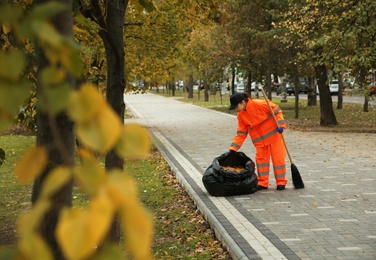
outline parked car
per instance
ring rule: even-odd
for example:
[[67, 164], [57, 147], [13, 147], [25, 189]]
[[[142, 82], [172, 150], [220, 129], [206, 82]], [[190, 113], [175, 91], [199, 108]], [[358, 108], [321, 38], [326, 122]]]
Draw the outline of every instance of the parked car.
[[236, 88], [236, 92], [240, 92], [240, 93], [244, 92], [245, 88], [244, 83], [242, 82], [238, 84], [237, 84]]
[[[288, 95], [293, 95], [291, 94], [295, 95], [295, 85], [292, 83], [290, 82], [286, 84], [286, 91]], [[300, 88], [299, 90], [299, 94], [302, 93], [307, 94], [308, 92], [308, 84], [305, 82], [301, 82]]]
[[261, 83], [260, 82], [256, 83], [257, 82], [252, 82], [251, 85], [251, 91], [256, 91], [261, 89], [259, 88], [262, 88], [263, 87]]
[[289, 82], [290, 83], [286, 83], [286, 93], [289, 95], [293, 95], [291, 94], [295, 95], [295, 88], [294, 84]]
[[272, 92], [274, 91], [277, 95], [281, 94], [281, 89], [280, 85], [276, 82], [273, 82], [271, 86], [271, 90]]
[[251, 91], [255, 91], [256, 86], [256, 82], [252, 82], [251, 85]]
[[299, 82], [301, 83], [299, 91], [299, 93], [302, 93], [307, 94], [308, 92], [308, 82], [304, 81]]
[[331, 95], [338, 95], [339, 89], [339, 85], [338, 80], [332, 80], [331, 82], [330, 80], [329, 87], [329, 88]]

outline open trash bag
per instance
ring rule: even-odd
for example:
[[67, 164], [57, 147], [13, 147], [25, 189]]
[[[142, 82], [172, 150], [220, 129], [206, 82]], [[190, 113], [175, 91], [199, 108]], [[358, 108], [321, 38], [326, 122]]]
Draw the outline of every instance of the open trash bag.
[[258, 180], [255, 171], [255, 163], [242, 152], [238, 152], [230, 154], [225, 153], [214, 159], [212, 165], [209, 166], [205, 172], [202, 179], [204, 185], [209, 194], [213, 196], [226, 196], [248, 194], [254, 193], [257, 189]]

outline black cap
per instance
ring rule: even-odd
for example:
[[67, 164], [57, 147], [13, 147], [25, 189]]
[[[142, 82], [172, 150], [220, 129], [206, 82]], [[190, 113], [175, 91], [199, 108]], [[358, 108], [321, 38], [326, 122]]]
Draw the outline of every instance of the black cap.
[[235, 94], [231, 95], [230, 100], [231, 106], [230, 104], [229, 110], [231, 110], [235, 109], [238, 105], [240, 103], [244, 100], [245, 100], [245, 96], [241, 93], [233, 93]]

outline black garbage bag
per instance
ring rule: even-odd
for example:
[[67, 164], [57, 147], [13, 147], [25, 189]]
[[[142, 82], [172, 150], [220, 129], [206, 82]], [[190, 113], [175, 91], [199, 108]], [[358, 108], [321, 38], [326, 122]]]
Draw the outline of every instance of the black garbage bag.
[[[204, 185], [209, 194], [213, 196], [228, 196], [254, 193], [257, 189], [258, 180], [255, 171], [255, 163], [242, 152], [237, 152], [229, 154], [225, 153], [214, 159], [212, 165], [209, 166], [205, 172], [202, 179]], [[238, 168], [245, 168], [239, 172], [223, 169], [227, 166]]]

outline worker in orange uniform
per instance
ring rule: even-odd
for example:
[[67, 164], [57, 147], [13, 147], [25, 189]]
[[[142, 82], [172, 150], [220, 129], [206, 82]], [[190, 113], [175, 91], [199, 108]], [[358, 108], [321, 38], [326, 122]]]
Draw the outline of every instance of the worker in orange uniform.
[[256, 154], [255, 158], [257, 167], [258, 177], [258, 190], [268, 189], [269, 179], [270, 157], [272, 161], [276, 181], [277, 190], [284, 190], [287, 183], [286, 174], [286, 164], [285, 160], [286, 154], [286, 150], [281, 135], [286, 126], [282, 111], [277, 105], [270, 101], [269, 102], [279, 123], [280, 127], [277, 127], [276, 123], [265, 100], [257, 99], [251, 99], [247, 93], [235, 93], [230, 98], [230, 110], [236, 109], [238, 113], [237, 116], [238, 122], [237, 133], [233, 140], [229, 149], [229, 153], [238, 151], [249, 134], [256, 149]]

